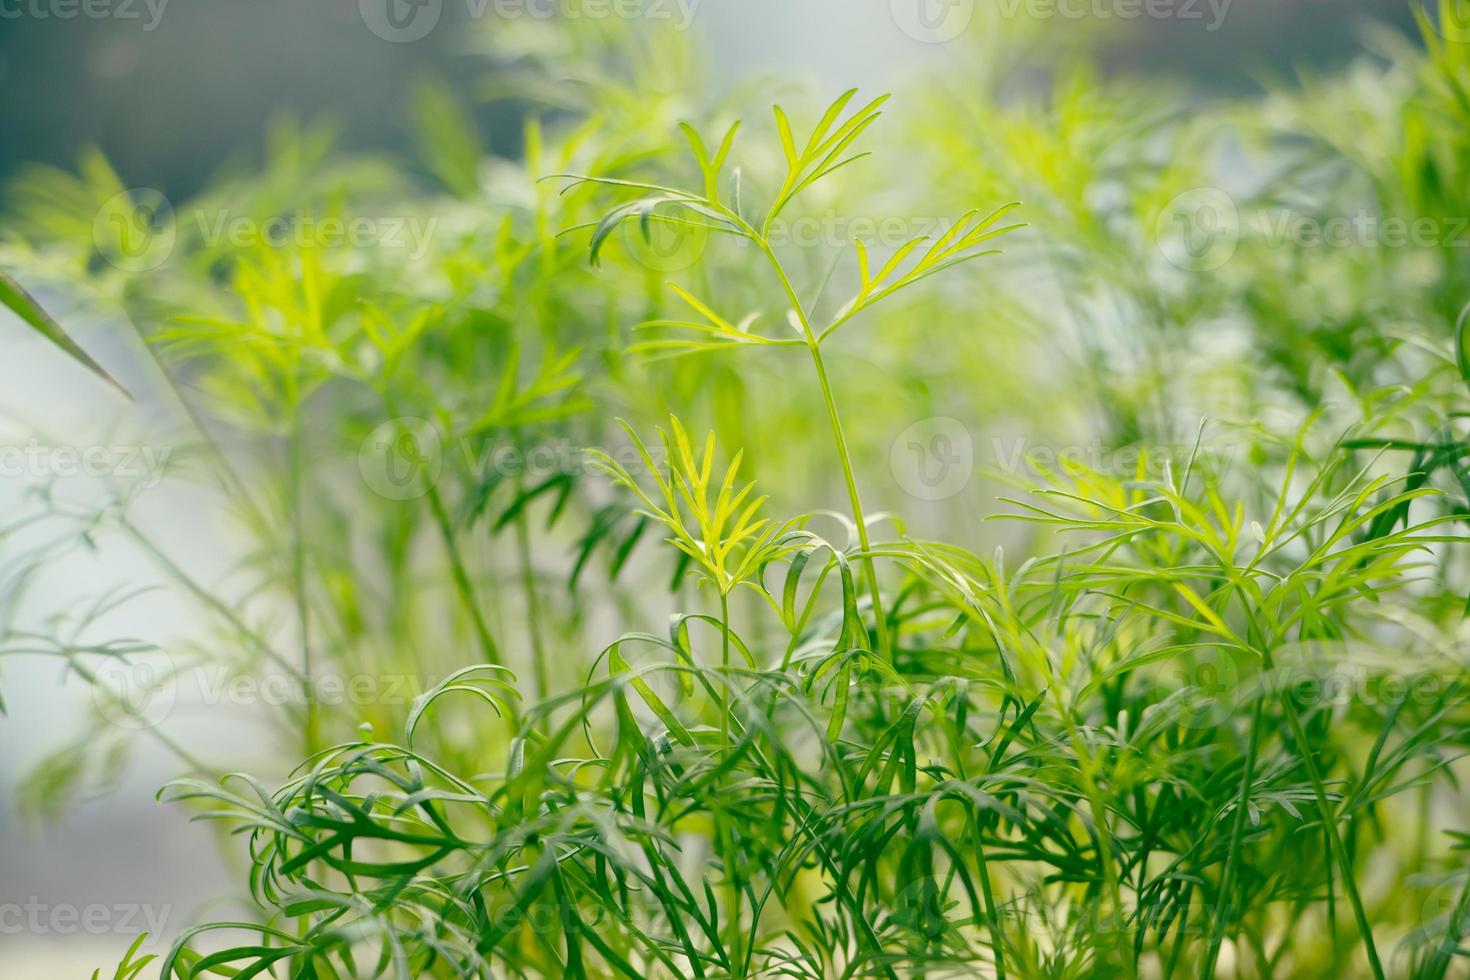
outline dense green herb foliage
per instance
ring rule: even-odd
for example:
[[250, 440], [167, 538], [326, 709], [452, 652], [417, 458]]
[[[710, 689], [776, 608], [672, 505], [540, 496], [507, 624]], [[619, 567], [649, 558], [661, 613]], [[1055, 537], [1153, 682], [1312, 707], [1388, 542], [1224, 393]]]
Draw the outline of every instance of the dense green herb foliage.
[[[295, 678], [305, 696], [267, 710], [281, 737], [243, 776], [148, 727], [190, 770], [161, 794], [242, 837], [257, 918], [191, 928], [162, 962], [179, 976], [990, 976], [1004, 977], [1449, 976], [1462, 969], [1470, 910], [1461, 761], [1467, 743], [1465, 337], [1470, 255], [1446, 237], [1470, 207], [1470, 47], [1429, 30], [1339, 77], [1192, 116], [1129, 84], [1062, 69], [1043, 94], [1009, 81], [1003, 57], [880, 121], [885, 99], [847, 95], [806, 112], [705, 102], [681, 45], [593, 26], [504, 41], [495, 78], [524, 100], [554, 95], [557, 111], [527, 122], [524, 159], [485, 161], [453, 93], [427, 83], [413, 107], [429, 192], [405, 200], [404, 178], [383, 161], [339, 159], [325, 130], [281, 123], [261, 168], [178, 213], [426, 215], [437, 223], [423, 250], [208, 241], [181, 222], [172, 256], [148, 274], [99, 262], [92, 214], [121, 187], [99, 159], [77, 176], [37, 171], [16, 188], [3, 256], [26, 274], [66, 281], [131, 315], [194, 431], [181, 471], [227, 499], [251, 540], [241, 596], [199, 582], [152, 539], [126, 486], [100, 508], [46, 494], [21, 525], [56, 527], [55, 543], [6, 572], [20, 585], [67, 545], [124, 539], [218, 630], [196, 653], [169, 648], [167, 683], [204, 664]], [[904, 496], [894, 480], [908, 422], [953, 415], [985, 435], [1023, 434], [1010, 465], [940, 503]], [[1171, 201], [1214, 183], [1227, 140], [1256, 153], [1256, 185], [1229, 195], [1241, 221], [1224, 262], [1183, 269], [1159, 245]], [[48, 631], [9, 630], [0, 654], [56, 654], [92, 684], [101, 663], [151, 655], [148, 641], [90, 640], [124, 594], [107, 596]], [[1435, 241], [1318, 246], [1277, 236], [1260, 214], [1325, 222], [1362, 211], [1435, 222]], [[36, 805], [60, 805], [130, 736], [107, 710], [35, 783]], [[425, 446], [441, 448], [406, 486], [375, 484], [359, 454], [374, 438]], [[414, 697], [335, 705], [312, 692], [327, 677], [408, 678]], [[552, 445], [578, 448], [549, 469], [482, 465], [508, 447], [526, 459]], [[846, 234], [844, 221], [905, 218], [897, 240]], [[800, 221], [844, 229], [839, 242], [795, 240]]]

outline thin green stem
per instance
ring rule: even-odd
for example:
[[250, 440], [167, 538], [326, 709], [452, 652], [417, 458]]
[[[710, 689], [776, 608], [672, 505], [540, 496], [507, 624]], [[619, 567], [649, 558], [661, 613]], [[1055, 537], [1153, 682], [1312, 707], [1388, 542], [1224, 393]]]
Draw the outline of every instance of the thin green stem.
[[[219, 778], [220, 772], [206, 764], [182, 745], [172, 736], [164, 732], [158, 724], [150, 724], [143, 727], [147, 734], [175, 755], [196, 774], [213, 778]], [[69, 668], [74, 671], [96, 692], [121, 712], [127, 713], [131, 710], [126, 703], [115, 695], [110, 687], [104, 683], [93, 670], [79, 661], [74, 660], [69, 663]]]
[[[478, 596], [459, 547], [452, 521], [435, 482], [430, 480], [427, 487], [426, 496], [445, 549], [458, 598], [469, 617], [484, 661], [491, 664], [501, 665], [500, 651], [483, 617]], [[390, 417], [400, 417], [395, 398], [384, 391], [381, 399]]]
[[[1282, 701], [1309, 777], [1327, 831], [1329, 848], [1340, 869], [1344, 889], [1347, 893], [1374, 977], [1378, 980], [1384, 980], [1385, 975], [1357, 885], [1353, 867], [1336, 824], [1336, 818], [1298, 713], [1288, 697], [1283, 697]], [[1269, 670], [1271, 664], [1268, 657], [1267, 664]]]
[[879, 651], [885, 658], [891, 659], [891, 649], [878, 579], [864, 514], [844, 433], [819, 346], [814, 341], [809, 347], [829, 416], [857, 531], [859, 546], [863, 553], [863, 572], [872, 602], [874, 621]]
[[[741, 976], [744, 959], [741, 953], [740, 900], [741, 891], [738, 876], [738, 851], [730, 835], [728, 821], [722, 821], [721, 837], [723, 844], [725, 870], [730, 890], [730, 909], [727, 922], [728, 932], [726, 943], [732, 976]], [[727, 758], [731, 748], [730, 727], [732, 704], [729, 669], [730, 665], [731, 635], [728, 592], [720, 589], [720, 614], [722, 651], [721, 664], [721, 743], [723, 756]]]
[[288, 506], [290, 513], [292, 578], [299, 637], [301, 670], [305, 703], [305, 716], [303, 738], [307, 757], [314, 755], [320, 744], [321, 726], [320, 709], [314, 688], [315, 673], [311, 643], [309, 603], [307, 597], [305, 532], [303, 519], [304, 499], [302, 488], [303, 455], [302, 450], [303, 430], [299, 408], [293, 413], [288, 443]]
[[[1107, 806], [1094, 772], [1096, 760], [1075, 726], [1067, 721], [1070, 737], [1092, 815], [1097, 844], [1098, 862], [1108, 894], [1119, 937], [1116, 948], [1124, 954], [1126, 976], [1138, 978], [1138, 966], [1133, 954], [1133, 943], [1122, 935], [1126, 921], [1126, 914], [1122, 898], [1122, 890], [1114, 854], [1113, 837], [1107, 812]], [[1070, 715], [1063, 713], [1065, 720]], [[1058, 705], [1062, 707], [1058, 694]]]
[[979, 879], [987, 918], [987, 927], [991, 940], [997, 980], [1006, 980], [1005, 959], [1003, 937], [1000, 927], [999, 913], [995, 902], [989, 867], [984, 851], [983, 839], [977, 833], [976, 844], [976, 855], [977, 875]]
[[443, 500], [436, 487], [430, 486], [427, 493], [427, 498], [444, 544], [457, 594], [463, 607], [469, 616], [485, 663], [501, 664], [500, 652], [484, 620], [476, 591], [459, 548], [453, 526]]
[[1231, 836], [1218, 894], [1209, 945], [1199, 973], [1200, 980], [1213, 980], [1217, 960], [1232, 903], [1235, 869], [1239, 859], [1243, 834], [1244, 821], [1254, 777], [1264, 713], [1264, 697], [1258, 700], [1253, 714], [1246, 757], [1235, 811], [1232, 816]]
[[731, 632], [729, 618], [728, 593], [722, 590], [720, 594], [720, 612], [722, 651], [721, 714], [722, 748], [728, 753], [730, 746], [730, 722], [731, 700], [729, 688], [729, 675], [731, 640], [730, 636]]
[[201, 415], [185, 394], [177, 379], [167, 366], [155, 345], [151, 343], [129, 315], [126, 319], [147, 355], [192, 427], [198, 434], [225, 492], [231, 494], [258, 524], [264, 524], [264, 515], [247, 488], [244, 480], [206, 425]]
[[875, 562], [870, 553], [871, 548], [866, 523], [849, 450], [817, 337], [812, 329], [809, 317], [780, 261], [764, 238], [757, 238], [758, 243], [778, 277], [801, 327], [805, 341], [810, 352], [828, 414], [863, 557], [862, 563], [865, 581], [871, 598], [877, 642], [880, 654], [891, 661], [892, 655]]
[[245, 622], [232, 606], [204, 587], [168, 555], [131, 520], [123, 518], [118, 525], [141, 547], [175, 580], [208, 609], [218, 615], [264, 658], [274, 663], [298, 680], [304, 680], [300, 667], [283, 656]]
[[544, 646], [541, 635], [539, 605], [529, 532], [528, 520], [524, 508], [515, 518], [518, 555], [521, 568], [522, 587], [525, 594], [527, 626], [533, 655], [533, 673], [538, 696], [543, 699], [549, 695], [548, 671]]

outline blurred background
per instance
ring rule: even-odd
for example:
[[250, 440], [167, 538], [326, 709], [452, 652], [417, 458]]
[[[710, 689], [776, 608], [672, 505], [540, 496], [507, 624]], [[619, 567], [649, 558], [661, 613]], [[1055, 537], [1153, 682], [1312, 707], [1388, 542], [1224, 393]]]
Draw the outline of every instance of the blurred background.
[[[195, 192], [213, 177], [257, 162], [264, 131], [281, 115], [336, 121], [345, 150], [401, 154], [413, 140], [403, 114], [406, 91], [431, 74], [474, 99], [480, 130], [492, 153], [514, 156], [520, 149], [520, 106], [494, 95], [494, 70], [483, 54], [497, 17], [553, 15], [567, 3], [422, 0], [0, 0], [0, 187], [36, 163], [71, 169], [90, 147], [101, 148], [127, 186], [153, 188], [176, 200]], [[85, 685], [66, 685], [54, 661], [21, 657], [4, 664], [5, 713], [0, 723], [0, 978], [88, 977], [92, 968], [117, 961], [118, 936], [151, 931], [162, 946], [213, 903], [230, 882], [210, 829], [153, 800], [157, 787], [176, 773], [168, 757], [143, 750], [117, 771], [111, 791], [44, 822], [17, 816], [17, 779], [67, 738], [88, 697]], [[884, 85], [901, 92], [981, 40], [966, 26], [977, 2], [1023, 11], [1054, 8], [1044, 0], [667, 0], [669, 17], [688, 19], [687, 39], [719, 87], [734, 88], [770, 72], [803, 77], [820, 89]], [[1108, 71], [1136, 75], [1202, 99], [1227, 99], [1298, 71], [1340, 66], [1362, 50], [1368, 24], [1410, 25], [1408, 6], [1387, 0], [1198, 0], [1198, 19], [1050, 17], [1046, 30], [1075, 33]], [[24, 423], [3, 429], [5, 441], [38, 424], [62, 431], [115, 413], [117, 401], [18, 325], [0, 315], [0, 416]], [[229, 540], [207, 507], [181, 490], [149, 503], [167, 514], [173, 540], [206, 580], [232, 566]], [[99, 584], [130, 574], [126, 560], [115, 553], [104, 566], [81, 554], [28, 593], [44, 608], [94, 577]], [[215, 714], [187, 720], [184, 738], [211, 744], [261, 737], [246, 720]], [[163, 601], [130, 606], [129, 615], [187, 636], [190, 624]], [[75, 330], [104, 362], [117, 356], [101, 324], [82, 322]], [[12, 508], [25, 487], [8, 476], [0, 486], [0, 514]], [[110, 925], [96, 930], [80, 920], [96, 905]]]
[[[185, 196], [232, 160], [255, 151], [269, 118], [286, 110], [308, 118], [323, 114], [342, 123], [346, 149], [403, 149], [408, 139], [398, 110], [408, 87], [427, 71], [468, 87], [484, 79], [476, 39], [495, 9], [538, 11], [548, 0], [443, 0], [436, 28], [414, 42], [386, 43], [365, 27], [359, 0], [132, 0], [126, 17], [35, 17], [27, 8], [50, 0], [4, 0], [0, 33], [0, 179], [35, 161], [71, 167], [84, 146], [99, 145], [125, 180]], [[1148, 73], [1216, 95], [1249, 90], [1265, 77], [1289, 77], [1300, 68], [1338, 65], [1360, 48], [1364, 20], [1409, 27], [1409, 5], [1393, 0], [1197, 0], [1198, 19], [1051, 20], [1051, 30], [1098, 33], [1103, 63], [1116, 71]], [[893, 6], [931, 7], [955, 19], [976, 3], [1031, 9], [1090, 9], [1084, 0], [667, 0], [671, 17], [691, 10], [691, 43], [706, 46], [716, 78], [731, 86], [762, 70], [794, 71], [837, 86], [876, 75], [894, 85], [912, 67], [928, 65], [974, 40], [967, 31], [942, 44], [909, 37], [897, 24]], [[491, 147], [513, 152], [518, 136], [514, 107], [499, 103], [481, 109]]]

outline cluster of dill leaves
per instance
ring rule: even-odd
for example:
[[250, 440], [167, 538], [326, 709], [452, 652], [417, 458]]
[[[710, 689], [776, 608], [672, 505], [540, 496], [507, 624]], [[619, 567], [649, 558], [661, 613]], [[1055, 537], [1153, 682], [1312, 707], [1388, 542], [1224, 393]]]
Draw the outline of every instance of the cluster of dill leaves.
[[[117, 638], [107, 618], [139, 595], [113, 590], [36, 628], [7, 620], [0, 656], [55, 655], [95, 691], [96, 720], [37, 770], [27, 803], [55, 809], [107, 775], [143, 739], [177, 756], [182, 773], [160, 796], [218, 825], [225, 854], [245, 856], [239, 919], [195, 924], [159, 959], [135, 943], [115, 975], [349, 977], [1455, 976], [1470, 918], [1461, 751], [1470, 741], [1466, 672], [1467, 355], [1459, 309], [1470, 299], [1470, 255], [1453, 216], [1470, 214], [1470, 47], [1425, 22], [1422, 39], [1385, 41], [1350, 70], [1230, 105], [1188, 109], [1154, 87], [1098, 76], [1032, 39], [1010, 39], [889, 112], [883, 96], [757, 110], [763, 93], [705, 97], [690, 42], [617, 25], [518, 25], [488, 53], [497, 94], [529, 108], [517, 158], [489, 155], [457, 93], [426, 81], [408, 106], [420, 153], [408, 164], [338, 153], [329, 126], [277, 123], [258, 167], [135, 220], [140, 201], [95, 154], [74, 174], [37, 167], [9, 189], [0, 263], [137, 329], [146, 386], [180, 447], [167, 476], [225, 509], [242, 556], [224, 581], [202, 577], [159, 536], [155, 486], [113, 480], [100, 502], [47, 484], [5, 528], [7, 596], [74, 551], [115, 549], [206, 624], [198, 637]], [[287, 680], [288, 696], [236, 704], [268, 733], [253, 745], [211, 750], [178, 733], [189, 680], [208, 669]], [[1302, 234], [1361, 214], [1424, 231], [1400, 238]], [[67, 334], [6, 276], [5, 304], [80, 356]], [[220, 213], [251, 228], [310, 213], [295, 235], [210, 235]], [[1048, 65], [1046, 87], [1008, 80], [1022, 58]], [[325, 241], [330, 217], [382, 233]]]

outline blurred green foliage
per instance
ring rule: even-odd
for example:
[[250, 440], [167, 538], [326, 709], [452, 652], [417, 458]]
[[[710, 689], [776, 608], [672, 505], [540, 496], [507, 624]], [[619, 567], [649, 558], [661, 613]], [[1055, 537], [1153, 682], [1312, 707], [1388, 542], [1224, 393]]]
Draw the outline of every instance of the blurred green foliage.
[[[1387, 36], [1344, 71], [1203, 109], [1142, 80], [1110, 79], [1036, 30], [992, 35], [897, 108], [874, 92], [827, 99], [710, 92], [688, 39], [611, 23], [524, 24], [495, 36], [486, 92], [531, 106], [516, 159], [486, 151], [455, 88], [428, 81], [411, 95], [417, 165], [337, 153], [325, 128], [280, 122], [258, 168], [178, 202], [122, 200], [108, 164], [31, 171], [13, 187], [0, 260], [23, 279], [62, 284], [134, 325], [192, 446], [175, 477], [211, 487], [249, 541], [238, 596], [192, 578], [132, 515], [142, 489], [123, 485], [99, 507], [47, 491], [19, 522], [98, 548], [123, 538], [216, 628], [193, 649], [97, 637], [115, 597], [61, 617], [51, 631], [9, 630], [0, 654], [57, 655], [100, 692], [97, 724], [51, 762], [38, 803], [58, 806], [95, 774], [84, 762], [135, 737], [105, 667], [153, 659], [155, 689], [205, 668], [289, 678], [302, 696], [259, 707], [280, 735], [242, 774], [173, 740], [167, 717], [135, 728], [175, 749], [187, 773], [163, 793], [247, 839], [257, 921], [212, 923], [186, 933], [166, 961], [179, 975], [386, 976], [1450, 976], [1460, 967], [1470, 899], [1459, 770], [1467, 741], [1465, 339], [1470, 46], [1424, 21], [1419, 42]], [[404, 697], [326, 698], [327, 682], [408, 679]], [[16, 558], [14, 582], [55, 560], [60, 546]]]

